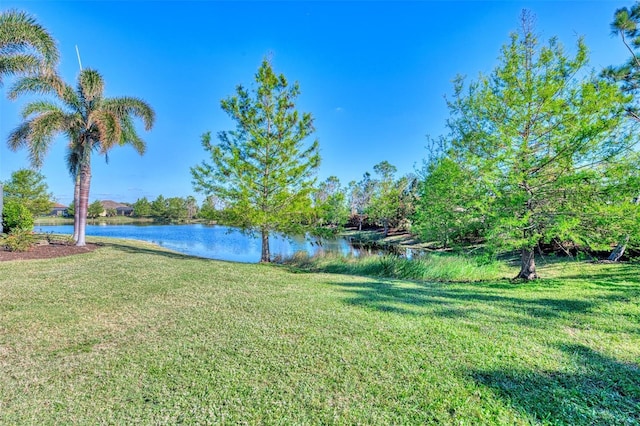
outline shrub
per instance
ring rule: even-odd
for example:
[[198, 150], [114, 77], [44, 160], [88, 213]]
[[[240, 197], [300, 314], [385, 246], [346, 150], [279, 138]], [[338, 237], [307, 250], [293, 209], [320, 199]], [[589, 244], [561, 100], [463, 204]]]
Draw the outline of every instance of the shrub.
[[26, 206], [15, 200], [10, 200], [4, 205], [2, 219], [4, 230], [9, 233], [15, 230], [31, 230], [34, 224], [34, 220], [33, 216]]
[[34, 237], [46, 240], [48, 244], [55, 244], [72, 245], [76, 243], [72, 235], [67, 235], [55, 234], [52, 232], [45, 232], [47, 233], [42, 233], [34, 235]]
[[17, 228], [12, 231], [9, 234], [4, 240], [4, 243], [9, 251], [20, 252], [24, 252], [29, 250], [35, 243], [35, 239], [33, 234], [28, 230]]

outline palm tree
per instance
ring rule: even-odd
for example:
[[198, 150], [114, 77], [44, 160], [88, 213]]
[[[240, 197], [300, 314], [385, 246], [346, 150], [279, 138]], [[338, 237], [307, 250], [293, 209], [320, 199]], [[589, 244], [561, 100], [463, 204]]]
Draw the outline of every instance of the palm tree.
[[77, 208], [77, 246], [85, 245], [85, 233], [91, 176], [91, 156], [94, 151], [106, 156], [114, 146], [130, 144], [142, 155], [147, 147], [137, 133], [132, 119], [139, 118], [143, 121], [146, 130], [150, 130], [154, 122], [155, 114], [149, 105], [140, 99], [132, 97], [104, 98], [104, 80], [96, 70], [86, 69], [81, 72], [75, 89], [62, 81], [60, 77], [54, 74], [23, 77], [15, 83], [8, 95], [13, 99], [24, 93], [36, 93], [46, 95], [53, 95], [62, 106], [53, 101], [45, 100], [32, 101], [25, 105], [22, 114], [25, 121], [9, 134], [9, 146], [13, 151], [23, 147], [28, 149], [31, 163], [36, 167], [40, 166], [54, 137], [59, 134], [65, 134], [69, 140], [67, 160], [67, 166], [73, 177], [77, 176], [76, 183], [78, 188], [76, 204]]
[[[12, 10], [0, 12], [0, 88], [3, 84], [3, 75], [9, 75], [26, 74], [39, 72], [46, 73], [54, 68], [58, 61], [59, 57], [55, 41], [47, 31], [30, 16], [24, 12]], [[3, 204], [2, 200], [3, 190], [2, 183], [0, 183], [0, 234], [3, 230], [2, 219]]]

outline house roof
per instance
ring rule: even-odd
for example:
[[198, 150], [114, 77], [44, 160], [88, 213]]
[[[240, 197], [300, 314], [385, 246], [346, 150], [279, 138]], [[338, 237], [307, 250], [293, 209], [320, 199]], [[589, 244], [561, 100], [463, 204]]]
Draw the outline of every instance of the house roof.
[[123, 208], [130, 208], [130, 206], [110, 200], [101, 200], [100, 202], [105, 210]]
[[65, 209], [69, 207], [64, 205], [63, 205], [59, 203], [54, 203], [52, 207], [54, 209], [59, 209], [63, 208]]

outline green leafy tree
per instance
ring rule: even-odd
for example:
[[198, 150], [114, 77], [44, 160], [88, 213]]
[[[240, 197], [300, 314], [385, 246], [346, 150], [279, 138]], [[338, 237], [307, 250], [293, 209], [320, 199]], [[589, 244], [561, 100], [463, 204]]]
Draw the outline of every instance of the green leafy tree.
[[66, 213], [69, 217], [74, 217], [76, 213], [75, 202], [74, 200], [67, 208]]
[[378, 177], [374, 185], [374, 190], [369, 205], [366, 210], [370, 218], [377, 224], [383, 226], [383, 232], [385, 237], [388, 235], [390, 223], [397, 215], [399, 207], [400, 197], [400, 191], [398, 187], [395, 183], [395, 175], [397, 168], [386, 161], [382, 161], [374, 166], [374, 171]]
[[203, 201], [198, 213], [198, 217], [204, 219], [211, 221], [217, 221], [221, 218], [222, 214], [221, 213], [224, 208], [224, 204], [217, 196], [213, 195], [208, 195]]
[[166, 217], [168, 207], [168, 203], [166, 199], [162, 195], [158, 195], [158, 196], [155, 200], [151, 202], [151, 212], [152, 216], [160, 218]]
[[9, 96], [14, 99], [22, 93], [35, 93], [52, 96], [55, 100], [38, 100], [27, 103], [23, 109], [24, 122], [9, 134], [9, 147], [14, 150], [24, 147], [28, 150], [32, 165], [39, 168], [55, 135], [64, 134], [69, 137], [69, 153], [67, 159], [67, 164], [77, 178], [76, 182], [77, 230], [77, 246], [85, 245], [85, 232], [91, 177], [91, 157], [94, 150], [106, 156], [114, 146], [130, 144], [142, 155], [145, 150], [145, 142], [139, 137], [134, 124], [134, 118], [140, 118], [143, 122], [146, 130], [150, 130], [153, 124], [155, 114], [151, 107], [142, 100], [132, 97], [104, 98], [104, 80], [96, 70], [86, 69], [80, 73], [75, 89], [65, 83], [56, 74], [24, 77], [16, 82], [10, 91]]
[[362, 179], [357, 182], [353, 181], [349, 182], [347, 192], [348, 190], [348, 197], [351, 217], [357, 221], [358, 225], [358, 230], [361, 231], [366, 217], [366, 212], [369, 206], [375, 183], [372, 180], [369, 172], [365, 172]]
[[616, 85], [589, 74], [587, 68], [587, 49], [581, 38], [577, 43], [575, 56], [569, 57], [554, 37], [542, 48], [532, 30], [531, 17], [526, 12], [522, 15], [522, 33], [512, 35], [510, 43], [504, 46], [498, 67], [488, 76], [481, 76], [466, 87], [462, 78], [456, 80], [454, 98], [448, 102], [451, 114], [448, 124], [450, 131], [451, 150], [454, 160], [468, 170], [487, 191], [487, 219], [489, 223], [488, 242], [495, 248], [505, 250], [519, 249], [521, 256], [521, 268], [517, 278], [532, 279], [537, 278], [534, 249], [543, 241], [570, 241], [589, 246], [591, 237], [581, 225], [585, 216], [594, 213], [586, 196], [598, 189], [598, 185], [588, 186], [584, 182], [598, 182], [609, 164], [614, 164], [633, 148], [636, 139], [625, 124], [625, 112], [629, 100]]
[[[605, 77], [617, 83], [625, 93], [632, 95], [635, 101], [628, 106], [627, 111], [630, 118], [636, 121], [640, 121], [640, 114], [638, 106], [638, 96], [640, 92], [640, 58], [638, 54], [640, 47], [640, 3], [636, 2], [631, 8], [624, 7], [615, 11], [613, 21], [611, 25], [612, 33], [620, 38], [630, 55], [626, 63], [618, 66], [607, 67], [602, 73]], [[635, 220], [627, 223], [627, 232], [622, 232], [622, 236], [618, 244], [609, 256], [609, 260], [616, 261], [620, 259], [625, 251], [631, 235], [635, 233]], [[630, 208], [629, 201], [636, 205], [640, 195], [640, 190], [636, 190], [632, 197], [627, 200], [620, 200], [618, 204], [609, 204], [610, 209], [626, 210]], [[633, 218], [637, 207], [631, 207], [632, 211], [627, 213], [618, 224], [628, 222], [623, 219]]]
[[319, 150], [317, 140], [305, 147], [304, 141], [314, 132], [312, 115], [308, 113], [299, 114], [295, 107], [295, 101], [301, 91], [297, 83], [290, 85], [283, 74], [276, 76], [269, 61], [264, 59], [255, 77], [257, 88], [250, 92], [242, 86], [237, 87], [235, 96], [222, 100], [221, 107], [236, 123], [236, 130], [218, 133], [219, 144], [211, 143], [210, 132], [202, 136], [203, 149], [210, 154], [210, 162], [205, 162], [191, 169], [195, 190], [206, 195], [217, 195], [225, 204], [225, 222], [240, 227], [243, 231], [260, 233], [262, 241], [261, 262], [270, 262], [269, 237], [273, 232], [289, 233], [302, 231], [304, 219], [309, 217], [311, 210], [310, 195], [313, 190], [314, 180], [313, 176], [320, 162]]
[[407, 231], [412, 229], [412, 222], [416, 209], [416, 204], [418, 197], [419, 182], [417, 176], [411, 173], [401, 177], [397, 180], [396, 185], [399, 191], [399, 200], [396, 217], [394, 221], [396, 226], [400, 229], [407, 230]]
[[186, 217], [188, 220], [192, 220], [193, 218], [197, 217], [198, 213], [198, 206], [196, 198], [193, 196], [189, 196], [185, 199], [186, 213], [187, 211]]
[[324, 181], [320, 183], [313, 195], [314, 204], [318, 225], [323, 226], [329, 226], [339, 228], [345, 225], [349, 218], [349, 210], [346, 203], [346, 195], [344, 190], [341, 186], [339, 179], [335, 176], [331, 176]]
[[436, 242], [444, 249], [460, 244], [469, 239], [482, 224], [482, 211], [478, 208], [483, 204], [476, 201], [481, 193], [475, 184], [475, 180], [464, 167], [446, 156], [432, 158], [425, 166], [423, 170], [423, 178], [419, 185], [419, 200], [415, 215], [412, 230], [421, 240], [429, 242]]
[[188, 216], [188, 210], [187, 203], [185, 199], [180, 197], [171, 197], [166, 200], [167, 206], [165, 213], [165, 218], [172, 220], [185, 220]]
[[10, 180], [5, 183], [4, 188], [4, 196], [5, 200], [19, 200], [31, 213], [35, 217], [50, 213], [53, 205], [52, 200], [52, 194], [48, 192], [48, 187], [42, 174], [36, 171], [29, 169], [21, 169], [12, 173]]
[[90, 218], [96, 218], [103, 214], [105, 211], [104, 207], [100, 201], [96, 200], [88, 206], [87, 216]]
[[152, 209], [151, 204], [146, 197], [137, 200], [133, 205], [134, 212], [134, 216], [139, 217], [148, 217], [152, 215]]
[[12, 199], [7, 201], [2, 214], [2, 222], [5, 230], [10, 233], [16, 230], [22, 230], [29, 231], [33, 228], [34, 222], [33, 216], [27, 207], [18, 199]]
[[[580, 225], [584, 230], [580, 233], [590, 236], [590, 245], [595, 249], [601, 251], [607, 251], [611, 250], [612, 243], [617, 243], [615, 248], [611, 251], [608, 260], [617, 262], [624, 255], [628, 245], [637, 248], [640, 241], [640, 182], [640, 152], [628, 152], [624, 157], [613, 163], [608, 163], [598, 169], [584, 180], [582, 185], [583, 197], [590, 205], [585, 210], [592, 213], [585, 216]], [[565, 251], [571, 247], [566, 248], [556, 242]]]
[[[638, 52], [640, 48], [640, 32], [639, 28], [640, 20], [640, 3], [636, 2], [631, 8], [624, 7], [616, 10], [614, 14], [614, 19], [611, 24], [611, 28], [613, 35], [619, 36], [622, 42], [629, 52], [630, 56], [626, 63], [618, 66], [609, 66], [603, 71], [603, 75], [607, 78], [620, 84], [621, 88], [627, 93], [637, 96], [640, 89], [640, 57], [638, 57]], [[639, 122], [640, 120], [637, 103], [633, 103], [628, 105], [627, 111], [630, 117]]]

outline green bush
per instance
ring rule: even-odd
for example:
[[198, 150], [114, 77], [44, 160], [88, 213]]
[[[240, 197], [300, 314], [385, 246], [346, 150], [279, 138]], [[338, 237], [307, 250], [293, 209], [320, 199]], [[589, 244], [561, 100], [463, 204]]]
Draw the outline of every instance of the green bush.
[[14, 200], [8, 200], [3, 209], [2, 221], [5, 232], [9, 233], [16, 229], [23, 230], [32, 230], [34, 223], [34, 219], [32, 214], [24, 204]]
[[28, 230], [16, 228], [4, 239], [4, 243], [9, 251], [20, 252], [24, 252], [29, 250], [35, 243], [35, 239], [33, 234]]

